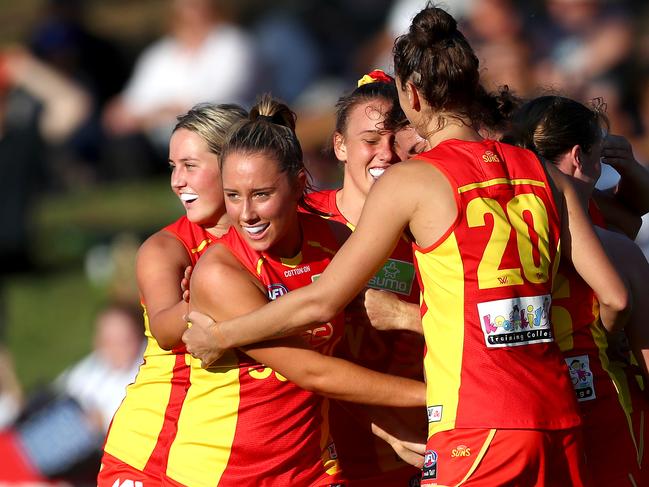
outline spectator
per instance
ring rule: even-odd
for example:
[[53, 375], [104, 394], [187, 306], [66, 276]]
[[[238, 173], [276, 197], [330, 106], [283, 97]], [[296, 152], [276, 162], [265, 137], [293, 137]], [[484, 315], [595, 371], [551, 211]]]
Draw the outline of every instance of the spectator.
[[617, 82], [616, 71], [628, 57], [631, 48], [632, 34], [628, 12], [622, 6], [606, 4], [603, 0], [545, 0], [549, 23], [539, 30], [535, 43], [540, 60], [535, 69], [538, 83], [544, 86], [550, 86], [559, 88], [570, 95], [580, 97], [581, 90], [596, 80], [613, 79]]
[[3, 176], [4, 189], [0, 203], [0, 273], [25, 269], [29, 267], [28, 256], [30, 226], [30, 206], [37, 192], [44, 186], [48, 162], [45, 150], [63, 143], [88, 115], [89, 100], [87, 93], [79, 86], [34, 57], [24, 47], [17, 46], [0, 51], [0, 170]]
[[100, 171], [102, 139], [101, 112], [107, 101], [119, 93], [125, 85], [131, 69], [126, 54], [116, 41], [97, 33], [88, 26], [88, 3], [81, 0], [45, 0], [35, 26], [29, 36], [29, 47], [37, 57], [61, 73], [83, 86], [91, 96], [92, 108], [89, 119], [71, 134], [70, 140], [49, 157], [56, 158], [56, 166], [65, 165], [67, 179], [65, 183], [65, 187], [74, 187], [84, 183], [90, 183], [96, 180]]
[[[223, 20], [222, 15], [212, 0], [171, 0], [169, 16], [170, 21], [169, 34], [156, 41], [143, 52], [137, 61], [131, 77], [122, 93], [108, 103], [103, 115], [103, 122], [110, 138], [122, 138], [144, 133], [159, 157], [166, 157], [166, 150], [171, 130], [178, 114], [185, 112], [195, 104], [201, 102], [245, 102], [253, 90], [254, 72], [254, 49], [249, 36], [238, 27]], [[108, 159], [112, 162], [126, 161], [120, 169], [137, 174], [137, 164], [141, 165], [142, 161], [121, 152]]]
[[0, 433], [0, 483], [11, 482], [45, 481], [49, 479], [63, 479], [77, 483], [79, 478], [93, 480], [98, 468], [103, 438], [113, 415], [124, 395], [126, 386], [134, 379], [142, 356], [143, 348], [141, 312], [137, 306], [113, 303], [106, 306], [97, 314], [92, 352], [80, 361], [63, 372], [50, 386], [34, 395], [17, 421], [10, 427]]

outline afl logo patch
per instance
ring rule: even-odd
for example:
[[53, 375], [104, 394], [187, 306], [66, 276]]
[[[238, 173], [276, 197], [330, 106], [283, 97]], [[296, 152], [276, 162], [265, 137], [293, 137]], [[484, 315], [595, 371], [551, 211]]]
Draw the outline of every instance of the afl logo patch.
[[284, 285], [279, 283], [278, 283], [268, 285], [268, 297], [270, 300], [274, 300], [283, 295], [288, 293], [288, 289]]
[[427, 450], [424, 455], [424, 463], [422, 473], [422, 480], [428, 480], [437, 478], [437, 474], [438, 456], [436, 452], [432, 450]]

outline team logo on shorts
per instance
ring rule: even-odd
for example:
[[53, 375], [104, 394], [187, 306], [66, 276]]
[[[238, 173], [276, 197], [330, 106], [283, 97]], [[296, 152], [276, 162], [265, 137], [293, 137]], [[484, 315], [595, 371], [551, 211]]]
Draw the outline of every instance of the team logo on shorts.
[[541, 295], [539, 296], [519, 297], [480, 303], [477, 304], [480, 321], [487, 348], [512, 347], [554, 341], [550, 320], [550, 309], [551, 299], [550, 295]]
[[577, 399], [580, 402], [596, 399], [593, 376], [589, 366], [589, 359], [588, 355], [581, 355], [579, 356], [564, 358], [569, 370], [570, 376]]
[[458, 445], [457, 447], [451, 450], [451, 456], [452, 458], [463, 457], [468, 457], [472, 454], [470, 448], [465, 445]]
[[274, 300], [283, 295], [288, 293], [288, 289], [284, 285], [279, 283], [267, 285], [268, 289], [268, 297], [270, 300]]
[[417, 474], [410, 478], [410, 479], [408, 483], [408, 487], [421, 487], [421, 478], [419, 474]]
[[429, 480], [437, 478], [438, 454], [432, 450], [427, 450], [424, 455], [424, 463], [422, 473], [422, 480]]
[[430, 423], [437, 422], [441, 421], [442, 417], [442, 413], [443, 407], [442, 405], [436, 405], [434, 406], [428, 406], [427, 409], [428, 422]]
[[368, 287], [381, 290], [385, 290], [408, 296], [411, 292], [415, 274], [414, 265], [408, 262], [394, 259], [389, 259], [386, 263], [368, 283]]

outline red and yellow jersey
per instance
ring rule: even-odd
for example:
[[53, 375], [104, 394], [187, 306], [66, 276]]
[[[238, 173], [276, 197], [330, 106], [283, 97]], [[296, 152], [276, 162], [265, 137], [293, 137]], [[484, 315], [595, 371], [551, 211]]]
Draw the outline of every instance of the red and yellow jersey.
[[[607, 336], [599, 318], [599, 306], [593, 291], [581, 278], [570, 263], [561, 263], [555, 282], [552, 307], [552, 322], [557, 342], [568, 366], [575, 394], [579, 404], [582, 417], [584, 442], [587, 462], [598, 485], [644, 485], [649, 481], [649, 475], [644, 457], [644, 442], [646, 431], [644, 415], [649, 409], [649, 404], [630, 370], [624, 363], [609, 360]], [[594, 223], [602, 227], [604, 222], [596, 207], [590, 204], [590, 212]], [[632, 477], [635, 484], [628, 482]]]
[[540, 163], [531, 152], [489, 140], [478, 142], [448, 140], [418, 157], [442, 171], [454, 189], [458, 211], [455, 222], [438, 242], [426, 248], [413, 245], [422, 291], [421, 315], [427, 347], [424, 363], [428, 386], [427, 394], [429, 435], [456, 428], [566, 429], [581, 423], [565, 363], [554, 340], [550, 319], [551, 289], [559, 255], [560, 222], [547, 177]]
[[[138, 470], [154, 475], [162, 475], [165, 470], [169, 446], [176, 432], [176, 425], [186, 394], [190, 378], [189, 357], [182, 346], [170, 352], [161, 348], [151, 333], [145, 303], [143, 303], [144, 311], [145, 332], [147, 344], [139, 371], [133, 384], [127, 387], [125, 398], [114, 416], [105, 442], [104, 451], [110, 455]], [[192, 266], [196, 263], [201, 254], [216, 238], [184, 216], [163, 229], [174, 235], [187, 250]]]
[[[334, 355], [377, 371], [423, 380], [422, 364], [424, 345], [422, 337], [410, 332], [391, 331], [387, 332], [375, 330], [367, 320], [362, 299], [356, 299], [345, 310], [345, 329], [343, 337], [334, 351]], [[369, 479], [403, 467], [402, 477], [405, 482], [413, 475], [419, 473], [418, 469], [408, 467], [394, 454], [394, 450], [385, 442], [360, 425], [353, 415], [353, 407], [349, 410], [335, 401], [330, 411], [332, 433], [336, 443], [341, 467], [347, 479]], [[393, 292], [402, 300], [418, 304], [420, 299], [419, 285], [416, 279], [411, 242], [404, 235], [384, 265], [368, 283], [369, 288]], [[312, 207], [326, 214], [326, 218], [345, 225], [353, 231], [356, 227], [341, 214], [336, 202], [337, 189], [309, 193], [308, 201]], [[394, 411], [399, 414], [410, 424], [420, 424], [424, 417], [422, 412], [407, 410]]]
[[[167, 475], [172, 481], [191, 486], [317, 486], [337, 483], [338, 471], [335, 448], [328, 431], [328, 401], [321, 396], [305, 391], [276, 372], [237, 350], [231, 350], [210, 369], [201, 369], [199, 361], [192, 360], [191, 384], [178, 423], [178, 431], [169, 454]], [[250, 248], [240, 234], [233, 228], [216, 243], [226, 246], [253, 276], [266, 287], [269, 299], [273, 300], [289, 291], [306, 285], [317, 279], [334, 255], [337, 245], [325, 221], [313, 215], [300, 214], [303, 241], [301, 252], [293, 259], [278, 259]], [[313, 348], [329, 355], [342, 332], [342, 317], [337, 317], [329, 323], [320, 325], [304, 333], [303, 337]]]

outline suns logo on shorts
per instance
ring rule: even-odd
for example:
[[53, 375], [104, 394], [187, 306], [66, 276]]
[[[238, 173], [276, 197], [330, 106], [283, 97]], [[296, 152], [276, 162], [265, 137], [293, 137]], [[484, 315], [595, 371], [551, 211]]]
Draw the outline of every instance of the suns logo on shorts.
[[467, 457], [471, 455], [471, 453], [470, 448], [464, 445], [458, 445], [456, 448], [452, 449], [451, 453], [451, 457], [453, 458], [460, 457]]

